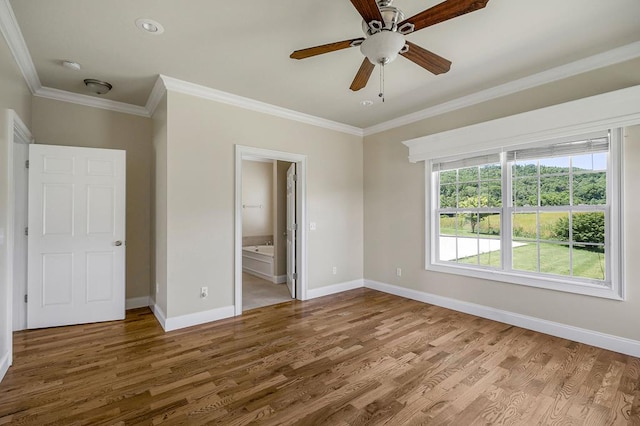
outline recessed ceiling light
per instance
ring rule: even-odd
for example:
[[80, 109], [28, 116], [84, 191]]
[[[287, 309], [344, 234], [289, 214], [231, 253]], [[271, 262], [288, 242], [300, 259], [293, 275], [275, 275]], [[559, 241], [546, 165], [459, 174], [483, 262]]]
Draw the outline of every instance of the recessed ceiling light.
[[104, 94], [110, 91], [113, 87], [110, 83], [94, 79], [84, 79], [84, 83], [90, 91], [92, 93], [100, 95]]
[[62, 66], [68, 69], [74, 70], [77, 71], [81, 69], [81, 65], [78, 63], [73, 61], [67, 60], [63, 60], [62, 62]]
[[151, 34], [158, 35], [164, 33], [164, 28], [161, 24], [156, 21], [150, 19], [144, 18], [140, 18], [135, 21], [136, 26], [140, 29]]
[[364, 107], [368, 107], [372, 105], [373, 105], [373, 101], [369, 100], [362, 100], [360, 103], [360, 105]]

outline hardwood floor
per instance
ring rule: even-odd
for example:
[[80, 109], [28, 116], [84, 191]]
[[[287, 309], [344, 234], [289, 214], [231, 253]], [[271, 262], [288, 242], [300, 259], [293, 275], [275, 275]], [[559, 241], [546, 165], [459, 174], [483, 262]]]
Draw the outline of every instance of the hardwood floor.
[[15, 334], [15, 360], [0, 387], [0, 424], [222, 424], [226, 425], [261, 424], [342, 425], [399, 424], [509, 424], [640, 425], [640, 359], [366, 289], [359, 289], [306, 302], [295, 301], [250, 311], [241, 317], [176, 331], [164, 333], [148, 309], [129, 310], [126, 321], [20, 332]]

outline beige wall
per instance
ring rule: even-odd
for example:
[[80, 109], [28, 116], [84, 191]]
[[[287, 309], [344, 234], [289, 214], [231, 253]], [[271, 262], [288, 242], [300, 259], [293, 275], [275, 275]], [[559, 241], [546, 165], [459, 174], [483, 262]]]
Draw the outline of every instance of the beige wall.
[[151, 219], [152, 224], [151, 257], [151, 295], [154, 302], [165, 314], [167, 310], [167, 96], [165, 95], [155, 110], [152, 118], [153, 126], [153, 147], [154, 153], [152, 163], [152, 212]]
[[[167, 257], [168, 317], [233, 305], [234, 237], [234, 145], [238, 144], [308, 155], [307, 191], [309, 220], [317, 222], [317, 231], [309, 231], [309, 289], [362, 278], [363, 205], [362, 190], [362, 138], [169, 91], [168, 95], [167, 200]], [[199, 299], [199, 288], [209, 285], [209, 298]], [[332, 275], [332, 266], [338, 266], [338, 275]]]
[[44, 144], [117, 149], [126, 150], [126, 192], [126, 239], [127, 243], [126, 266], [126, 298], [150, 296], [150, 243], [151, 226], [150, 221], [152, 138], [152, 119], [42, 98], [33, 97], [33, 120], [32, 131], [37, 143]]
[[274, 215], [273, 206], [273, 161], [266, 162], [250, 161], [244, 160], [242, 166], [242, 202], [243, 206], [242, 215], [243, 237], [256, 236], [273, 236], [273, 219]]
[[13, 109], [27, 126], [31, 127], [31, 94], [9, 50], [4, 38], [0, 36], [0, 175], [0, 234], [2, 238], [0, 245], [0, 364], [10, 353], [9, 341], [12, 330], [12, 319], [9, 315], [9, 303], [13, 302], [9, 295], [9, 283], [6, 278], [7, 252], [6, 242], [8, 225], [9, 203], [9, 192], [7, 171], [10, 160], [8, 142], [10, 133], [14, 131], [7, 128], [5, 109]]
[[[399, 128], [366, 137], [364, 145], [365, 243], [364, 256], [365, 278], [390, 284], [548, 320], [633, 339], [640, 340], [640, 328], [638, 324], [640, 308], [640, 292], [635, 284], [635, 279], [640, 273], [640, 265], [635, 261], [640, 255], [640, 245], [637, 238], [629, 237], [640, 235], [640, 224], [632, 219], [640, 214], [640, 200], [632, 196], [634, 183], [640, 181], [640, 128], [627, 128], [625, 144], [625, 213], [627, 301], [623, 302], [440, 273], [428, 272], [424, 270], [425, 244], [425, 188], [424, 163], [412, 164], [408, 162], [408, 150], [401, 142], [409, 139], [538, 108], [603, 92], [640, 84], [639, 61], [633, 61], [616, 67], [611, 67], [457, 111]], [[402, 277], [396, 277], [396, 267], [402, 267]]]

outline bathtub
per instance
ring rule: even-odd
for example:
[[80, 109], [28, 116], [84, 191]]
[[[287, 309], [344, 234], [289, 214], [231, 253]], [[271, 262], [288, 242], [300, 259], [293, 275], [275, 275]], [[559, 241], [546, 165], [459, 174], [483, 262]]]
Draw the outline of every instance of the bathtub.
[[260, 245], [258, 246], [245, 246], [242, 250], [242, 264], [243, 272], [262, 278], [275, 283], [281, 281], [275, 276], [274, 263], [274, 245]]

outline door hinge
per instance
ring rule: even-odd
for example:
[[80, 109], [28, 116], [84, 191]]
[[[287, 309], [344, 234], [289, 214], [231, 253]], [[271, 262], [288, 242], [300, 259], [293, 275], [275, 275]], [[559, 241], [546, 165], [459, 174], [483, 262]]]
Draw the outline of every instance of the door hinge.
[[25, 236], [28, 236], [28, 227], [25, 227], [24, 232]]
[[295, 174], [292, 176], [293, 180], [293, 181], [297, 181], [298, 179], [297, 175]]
[[292, 275], [292, 279], [294, 280], [298, 280], [298, 275], [297, 273], [293, 273]]
[[293, 231], [297, 231], [298, 229], [296, 228], [298, 228], [297, 224], [292, 224], [292, 229]]
[[28, 170], [29, 166], [29, 160], [26, 160], [25, 163], [25, 168], [27, 168]]
[[24, 296], [24, 302], [27, 303], [28, 303], [28, 296], [26, 293]]

